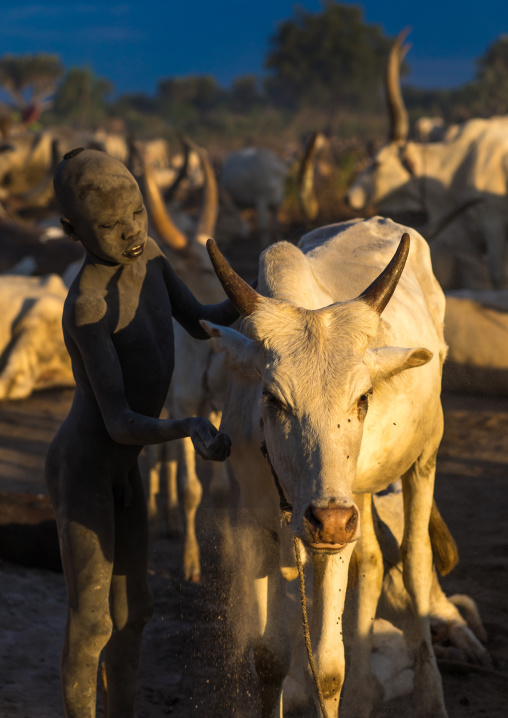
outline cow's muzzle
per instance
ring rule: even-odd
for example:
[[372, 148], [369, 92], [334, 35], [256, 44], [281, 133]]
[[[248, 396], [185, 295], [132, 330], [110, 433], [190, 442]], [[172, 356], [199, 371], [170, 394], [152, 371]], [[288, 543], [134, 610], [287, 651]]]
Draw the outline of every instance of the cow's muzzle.
[[304, 522], [307, 536], [306, 542], [312, 550], [329, 552], [339, 550], [356, 538], [358, 526], [358, 509], [353, 505], [346, 507], [337, 505], [332, 501], [327, 507], [309, 506], [304, 515]]

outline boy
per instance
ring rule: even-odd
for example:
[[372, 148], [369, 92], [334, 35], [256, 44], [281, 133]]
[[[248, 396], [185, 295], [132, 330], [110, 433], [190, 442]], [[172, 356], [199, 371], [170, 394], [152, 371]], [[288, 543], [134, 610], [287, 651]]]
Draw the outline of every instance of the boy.
[[122, 163], [100, 151], [78, 149], [67, 154], [57, 168], [54, 180], [55, 191], [63, 213], [61, 224], [68, 237], [81, 241], [86, 251], [85, 262], [69, 291], [63, 314], [64, 335], [76, 382], [75, 398], [69, 413], [49, 448], [46, 463], [46, 479], [56, 514], [68, 597], [68, 615], [61, 664], [63, 698], [66, 718], [93, 718], [95, 714], [97, 670], [100, 653], [104, 649], [108, 691], [108, 718], [133, 718], [142, 628], [152, 614], [152, 598], [147, 580], [147, 522], [145, 500], [137, 460], [143, 446], [189, 436], [202, 458], [225, 461], [230, 452], [230, 440], [204, 418], [158, 420], [167, 394], [174, 365], [173, 316], [194, 338], [208, 338], [198, 321], [202, 319], [228, 325], [239, 316], [229, 300], [214, 306], [202, 306], [178, 278], [155, 242], [147, 236], [147, 216], [138, 184]]

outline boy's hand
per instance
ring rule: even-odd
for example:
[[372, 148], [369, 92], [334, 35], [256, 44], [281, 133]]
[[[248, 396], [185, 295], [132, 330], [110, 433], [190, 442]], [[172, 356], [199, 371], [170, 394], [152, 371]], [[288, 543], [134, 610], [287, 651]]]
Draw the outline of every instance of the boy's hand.
[[193, 443], [195, 451], [205, 460], [225, 461], [229, 456], [231, 452], [231, 441], [228, 435], [219, 431], [206, 419], [202, 417], [194, 417], [187, 419], [189, 431], [189, 435]]

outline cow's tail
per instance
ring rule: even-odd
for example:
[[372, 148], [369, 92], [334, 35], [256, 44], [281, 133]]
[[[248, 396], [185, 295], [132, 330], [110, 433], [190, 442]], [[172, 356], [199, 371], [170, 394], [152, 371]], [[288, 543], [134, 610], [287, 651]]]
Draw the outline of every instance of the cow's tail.
[[459, 559], [457, 546], [448, 528], [437, 507], [435, 499], [433, 499], [429, 525], [429, 533], [433, 554], [435, 564], [441, 576], [443, 576], [450, 572], [457, 564]]

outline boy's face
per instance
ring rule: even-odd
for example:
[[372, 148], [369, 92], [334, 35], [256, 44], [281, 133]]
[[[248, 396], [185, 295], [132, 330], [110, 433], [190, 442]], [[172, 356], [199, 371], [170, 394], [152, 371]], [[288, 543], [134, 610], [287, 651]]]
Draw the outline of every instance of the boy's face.
[[107, 182], [102, 182], [88, 190], [86, 196], [80, 200], [74, 214], [73, 229], [74, 238], [79, 239], [88, 251], [101, 259], [114, 264], [132, 264], [143, 252], [147, 235], [147, 214], [139, 188], [135, 180], [127, 171], [110, 175]]

